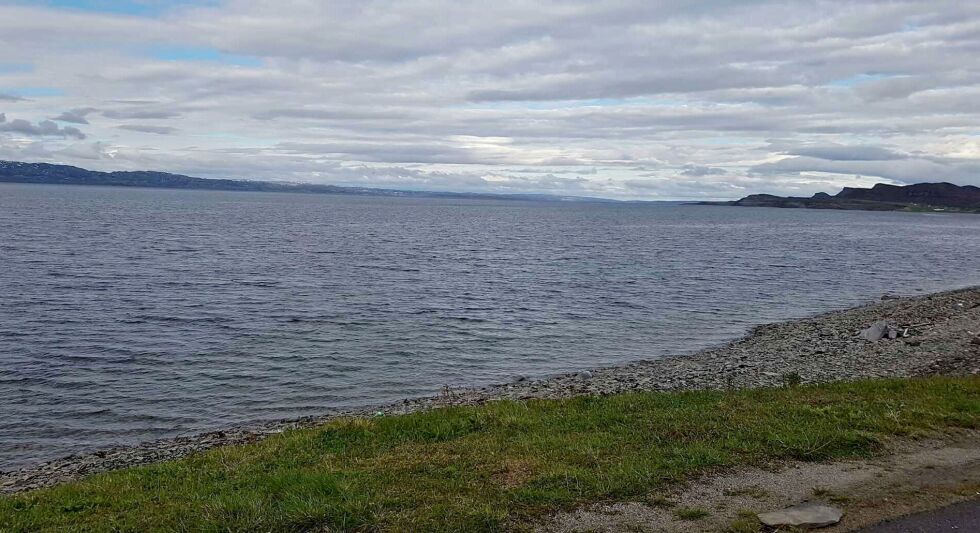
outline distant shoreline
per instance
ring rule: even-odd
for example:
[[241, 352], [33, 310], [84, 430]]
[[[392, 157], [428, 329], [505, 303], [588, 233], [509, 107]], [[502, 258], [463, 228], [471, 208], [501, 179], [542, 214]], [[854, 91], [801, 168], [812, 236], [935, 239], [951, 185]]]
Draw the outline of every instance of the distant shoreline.
[[632, 203], [618, 200], [583, 196], [540, 194], [421, 191], [378, 188], [234, 179], [202, 178], [156, 171], [120, 171], [108, 172], [94, 171], [72, 166], [43, 163], [27, 163], [0, 160], [0, 183], [125, 187], [136, 188], [281, 193], [324, 194], [359, 196], [501, 200], [511, 200], [559, 202], [608, 203]]
[[[410, 399], [384, 405], [342, 410], [323, 415], [248, 425], [236, 428], [82, 453], [0, 474], [0, 493], [13, 493], [62, 483], [100, 472], [170, 460], [215, 447], [253, 442], [288, 429], [317, 426], [337, 417], [395, 415], [450, 406], [481, 404], [500, 399], [524, 400], [612, 394], [624, 392], [766, 387], [784, 384], [789, 380], [820, 382], [879, 377], [909, 377], [934, 374], [980, 374], [980, 345], [971, 344], [971, 330], [980, 320], [980, 286], [916, 296], [887, 298], [880, 302], [791, 321], [757, 326], [746, 336], [719, 347], [704, 350], [691, 355], [679, 355], [539, 379], [521, 379], [515, 382], [470, 389], [447, 390], [439, 396]], [[873, 343], [857, 338], [856, 333], [881, 319], [907, 330], [907, 337]]]

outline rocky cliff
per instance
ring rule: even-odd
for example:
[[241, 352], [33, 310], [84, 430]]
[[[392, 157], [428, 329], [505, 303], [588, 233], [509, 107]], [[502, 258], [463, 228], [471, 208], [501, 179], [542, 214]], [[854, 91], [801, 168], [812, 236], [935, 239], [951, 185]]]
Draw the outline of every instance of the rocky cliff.
[[870, 188], [845, 188], [839, 193], [832, 196], [826, 193], [818, 193], [810, 197], [786, 197], [764, 194], [754, 194], [735, 201], [727, 202], [700, 202], [704, 205], [725, 205], [751, 207], [806, 208], [815, 209], [938, 211], [980, 212], [980, 188], [973, 186], [960, 186], [948, 183], [920, 183], [915, 185], [902, 186], [878, 184]]

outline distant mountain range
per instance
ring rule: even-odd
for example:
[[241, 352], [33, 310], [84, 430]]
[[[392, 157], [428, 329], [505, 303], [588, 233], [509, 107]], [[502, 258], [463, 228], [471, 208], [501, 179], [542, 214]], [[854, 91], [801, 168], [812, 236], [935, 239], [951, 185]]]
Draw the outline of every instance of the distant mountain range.
[[613, 200], [589, 197], [536, 194], [504, 194], [414, 191], [373, 188], [231, 179], [208, 179], [154, 171], [124, 171], [106, 172], [94, 171], [66, 165], [6, 161], [0, 160], [0, 182], [43, 184], [110, 186], [231, 191], [275, 192], [400, 197], [425, 197], [475, 199], [553, 201], [598, 202], [617, 202]]
[[826, 193], [818, 193], [810, 197], [783, 197], [765, 194], [754, 194], [736, 201], [720, 202], [698, 202], [702, 205], [725, 205], [729, 206], [830, 209], [891, 211], [947, 211], [980, 213], [980, 188], [973, 186], [959, 186], [948, 183], [921, 183], [913, 185], [901, 186], [877, 184], [870, 188], [845, 188], [839, 193], [832, 196]]

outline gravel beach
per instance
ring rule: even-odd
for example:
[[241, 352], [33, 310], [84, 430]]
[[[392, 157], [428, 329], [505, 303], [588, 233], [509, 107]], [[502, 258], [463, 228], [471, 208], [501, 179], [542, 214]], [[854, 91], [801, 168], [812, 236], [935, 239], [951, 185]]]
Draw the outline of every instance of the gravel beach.
[[[790, 384], [882, 377], [908, 377], [935, 374], [980, 374], [980, 287], [910, 297], [887, 297], [868, 305], [794, 321], [757, 326], [744, 337], [723, 346], [694, 353], [538, 379], [519, 378], [510, 383], [471, 389], [448, 389], [438, 396], [406, 400], [400, 403], [334, 412], [322, 416], [272, 422], [74, 455], [22, 469], [0, 473], [0, 492], [13, 493], [53, 485], [100, 472], [178, 458], [217, 446], [252, 442], [287, 429], [315, 426], [336, 417], [392, 415], [453, 405], [470, 405], [504, 399], [562, 398], [581, 395], [606, 395], [629, 391], [654, 391], [762, 387]], [[870, 342], [858, 334], [880, 322], [882, 339]]]

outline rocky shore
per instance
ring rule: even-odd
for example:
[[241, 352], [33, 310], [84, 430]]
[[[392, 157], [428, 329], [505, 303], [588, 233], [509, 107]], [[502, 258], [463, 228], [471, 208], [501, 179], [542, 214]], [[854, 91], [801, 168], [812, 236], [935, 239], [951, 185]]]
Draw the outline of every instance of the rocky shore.
[[[0, 493], [11, 493], [54, 485], [100, 472], [173, 459], [218, 446], [253, 442], [289, 428], [316, 426], [336, 417], [394, 415], [452, 405], [470, 405], [504, 399], [561, 398], [582, 395], [605, 395], [629, 391], [661, 391], [687, 389], [760, 387], [878, 377], [908, 377], [935, 374], [980, 374], [980, 287], [912, 297], [884, 297], [880, 302], [843, 311], [832, 312], [805, 319], [756, 327], [745, 338], [691, 355], [683, 355], [538, 379], [519, 378], [511, 383], [472, 389], [445, 390], [438, 396], [407, 400], [396, 404], [341, 411], [322, 416], [274, 422], [74, 455], [14, 471], [0, 473]], [[877, 324], [875, 329], [883, 331], [882, 339], [871, 341], [866, 330]]]

